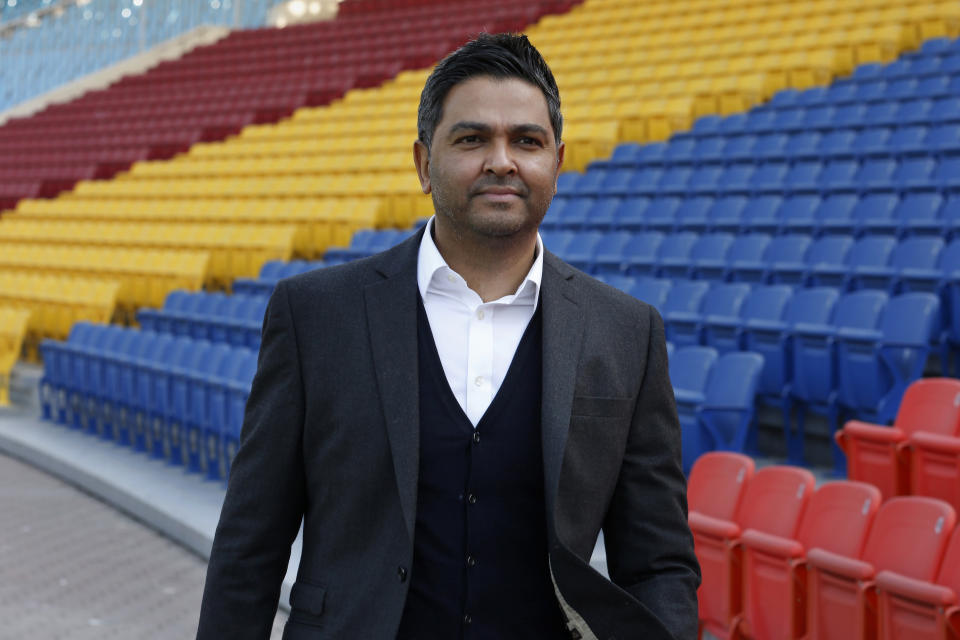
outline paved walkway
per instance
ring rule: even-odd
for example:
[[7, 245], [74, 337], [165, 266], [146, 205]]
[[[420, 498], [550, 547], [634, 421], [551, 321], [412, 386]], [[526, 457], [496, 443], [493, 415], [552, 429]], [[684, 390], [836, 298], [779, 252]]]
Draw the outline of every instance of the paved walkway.
[[[205, 572], [204, 561], [151, 529], [69, 485], [9, 457], [0, 456], [0, 640], [188, 639], [195, 636]], [[286, 615], [280, 612], [274, 624], [273, 638], [280, 638]]]

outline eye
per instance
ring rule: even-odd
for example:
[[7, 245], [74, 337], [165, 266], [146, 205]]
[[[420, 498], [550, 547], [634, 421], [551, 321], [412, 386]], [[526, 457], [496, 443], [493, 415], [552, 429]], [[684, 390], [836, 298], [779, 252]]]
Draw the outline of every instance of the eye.
[[481, 142], [482, 140], [480, 136], [475, 134], [470, 134], [459, 138], [454, 142], [458, 144], [462, 143], [473, 144]]
[[542, 147], [543, 143], [539, 139], [529, 136], [525, 136], [518, 139], [517, 142], [522, 145], [529, 146], [535, 146]]

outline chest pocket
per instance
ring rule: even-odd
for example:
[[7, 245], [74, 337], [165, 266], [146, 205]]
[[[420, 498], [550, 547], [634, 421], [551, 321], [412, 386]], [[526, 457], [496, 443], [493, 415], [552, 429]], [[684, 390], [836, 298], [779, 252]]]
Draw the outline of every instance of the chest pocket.
[[630, 417], [633, 410], [634, 398], [587, 396], [574, 396], [571, 413], [572, 417], [620, 418]]

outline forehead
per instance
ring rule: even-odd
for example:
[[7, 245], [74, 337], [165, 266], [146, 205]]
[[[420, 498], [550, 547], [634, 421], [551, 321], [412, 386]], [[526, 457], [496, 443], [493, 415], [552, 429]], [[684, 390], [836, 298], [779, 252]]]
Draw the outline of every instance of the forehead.
[[524, 123], [538, 124], [552, 132], [546, 99], [539, 87], [523, 80], [516, 78], [499, 79], [488, 76], [477, 76], [464, 81], [454, 86], [448, 93], [443, 102], [442, 118], [438, 126], [438, 132], [446, 131], [453, 124], [465, 121], [482, 123], [495, 127], [499, 125], [507, 126]]

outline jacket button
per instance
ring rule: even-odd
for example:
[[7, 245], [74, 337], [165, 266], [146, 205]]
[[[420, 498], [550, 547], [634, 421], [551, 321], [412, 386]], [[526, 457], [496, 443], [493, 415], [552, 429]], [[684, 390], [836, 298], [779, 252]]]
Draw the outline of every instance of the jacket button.
[[475, 557], [471, 555], [468, 555], [466, 559], [467, 564], [470, 568], [471, 567], [475, 566], [477, 561]]
[[475, 504], [477, 501], [477, 497], [475, 494], [471, 493], [467, 495], [467, 500], [469, 504]]
[[407, 577], [407, 570], [405, 567], [401, 566], [399, 567], [398, 568], [398, 576], [399, 580], [401, 583], [406, 581]]
[[464, 624], [469, 625], [472, 623], [472, 618], [470, 614], [465, 614], [463, 618], [463, 620]]
[[480, 440], [480, 435], [478, 431], [474, 431], [472, 438], [475, 444], [479, 444]]

